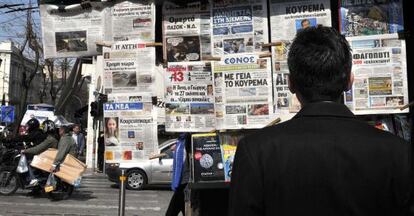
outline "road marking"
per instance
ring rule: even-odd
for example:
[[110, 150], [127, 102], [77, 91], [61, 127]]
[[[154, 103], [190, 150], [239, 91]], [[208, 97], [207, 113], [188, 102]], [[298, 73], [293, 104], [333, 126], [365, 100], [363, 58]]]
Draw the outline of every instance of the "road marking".
[[[109, 193], [104, 191], [98, 192], [81, 191], [77, 191], [72, 194], [74, 195], [97, 195], [97, 196], [101, 195], [108, 196]], [[154, 194], [144, 193], [129, 193], [127, 192], [125, 193], [128, 198], [128, 196], [135, 197], [154, 197], [154, 198], [159, 196], [159, 194], [155, 193]], [[116, 193], [110, 192], [111, 194], [115, 194]]]
[[[21, 205], [28, 206], [35, 206], [48, 207], [52, 207], [56, 208], [57, 206], [61, 208], [73, 208], [75, 209], [79, 208], [90, 209], [118, 209], [118, 206], [102, 205], [92, 205], [72, 204], [60, 204], [56, 205], [56, 203], [47, 204], [45, 203], [26, 203], [6, 202], [0, 202], [0, 205], [6, 205], [23, 206]], [[134, 207], [125, 207], [126, 210], [139, 210], [138, 208]]]
[[151, 210], [154, 211], [159, 211], [162, 209], [159, 207], [140, 207], [139, 209], [143, 211]]

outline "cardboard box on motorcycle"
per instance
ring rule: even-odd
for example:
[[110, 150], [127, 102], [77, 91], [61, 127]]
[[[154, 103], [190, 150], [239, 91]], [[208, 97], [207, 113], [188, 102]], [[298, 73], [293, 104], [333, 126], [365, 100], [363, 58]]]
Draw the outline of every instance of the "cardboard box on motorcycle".
[[[73, 155], [68, 154], [63, 162], [60, 166], [60, 170], [54, 174], [62, 180], [74, 186], [75, 181], [81, 177], [85, 170], [87, 166], [82, 162], [77, 159]], [[52, 165], [57, 153], [57, 149], [50, 148], [39, 155], [35, 155], [31, 163], [31, 166], [42, 170], [48, 172], [50, 172]]]

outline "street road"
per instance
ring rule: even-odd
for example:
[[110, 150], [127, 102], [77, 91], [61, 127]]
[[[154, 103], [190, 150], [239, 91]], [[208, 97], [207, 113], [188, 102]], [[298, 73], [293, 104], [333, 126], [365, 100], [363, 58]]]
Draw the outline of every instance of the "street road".
[[[0, 216], [15, 216], [28, 215], [35, 216], [39, 215], [58, 216], [107, 216], [114, 216], [118, 215], [118, 205], [119, 189], [115, 187], [112, 182], [109, 182], [103, 174], [85, 174], [82, 180], [82, 186], [74, 191], [72, 195], [68, 200], [60, 201], [52, 201], [45, 196], [35, 197], [27, 196], [28, 190], [19, 189], [14, 195], [8, 196], [0, 196]], [[126, 190], [126, 202], [125, 215], [130, 216], [153, 216], [164, 215], [173, 192], [168, 187], [160, 187], [158, 186], [139, 191]]]

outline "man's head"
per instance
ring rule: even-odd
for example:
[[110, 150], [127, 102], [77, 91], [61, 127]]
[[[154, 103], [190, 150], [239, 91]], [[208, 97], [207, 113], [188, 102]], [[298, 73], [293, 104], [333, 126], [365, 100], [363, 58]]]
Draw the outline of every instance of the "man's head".
[[65, 134], [70, 133], [71, 129], [70, 125], [59, 125], [58, 128], [59, 135], [62, 136]]
[[302, 29], [304, 29], [310, 27], [310, 21], [308, 19], [304, 19], [301, 21], [301, 25]]
[[299, 99], [302, 104], [310, 102], [323, 101], [338, 101], [344, 90], [348, 90], [352, 84], [353, 78], [351, 75], [352, 62], [352, 58], [348, 42], [334, 28], [318, 26], [305, 29], [297, 34], [290, 48], [288, 56], [288, 66], [290, 71], [289, 82], [289, 87], [292, 93], [296, 93]]
[[79, 134], [80, 130], [80, 126], [76, 124], [75, 126], [74, 124], [73, 131], [75, 134]]

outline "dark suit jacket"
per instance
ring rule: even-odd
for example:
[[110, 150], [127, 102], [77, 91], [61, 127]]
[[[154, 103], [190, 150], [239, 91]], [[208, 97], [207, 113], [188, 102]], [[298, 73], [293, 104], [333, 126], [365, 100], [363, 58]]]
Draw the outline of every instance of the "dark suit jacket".
[[252, 216], [257, 215], [296, 215], [300, 216], [307, 215], [335, 216], [342, 215], [367, 215], [371, 216], [386, 215], [402, 215], [406, 208], [410, 194], [412, 169], [411, 162], [411, 146], [405, 141], [390, 133], [379, 130], [357, 119], [344, 105], [331, 102], [321, 102], [306, 105], [293, 119], [281, 124], [263, 129], [241, 140], [238, 146], [233, 169], [230, 193], [230, 214], [235, 216], [246, 215]]

